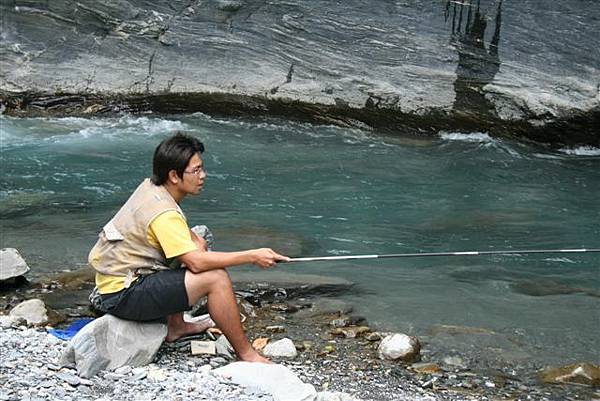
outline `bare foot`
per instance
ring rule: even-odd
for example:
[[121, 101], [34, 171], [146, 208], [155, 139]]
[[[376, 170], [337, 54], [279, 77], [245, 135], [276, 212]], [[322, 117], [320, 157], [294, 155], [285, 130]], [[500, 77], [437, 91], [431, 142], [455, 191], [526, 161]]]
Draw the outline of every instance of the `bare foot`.
[[185, 322], [181, 323], [176, 326], [172, 327], [171, 324], [168, 328], [168, 332], [165, 341], [169, 342], [173, 342], [185, 336], [201, 333], [205, 331], [209, 328], [214, 327], [214, 323], [211, 319], [207, 319], [196, 323]]
[[253, 349], [251, 348], [250, 350], [243, 354], [238, 354], [238, 356], [239, 360], [249, 362], [255, 362], [262, 363], [273, 364], [273, 362], [261, 355]]

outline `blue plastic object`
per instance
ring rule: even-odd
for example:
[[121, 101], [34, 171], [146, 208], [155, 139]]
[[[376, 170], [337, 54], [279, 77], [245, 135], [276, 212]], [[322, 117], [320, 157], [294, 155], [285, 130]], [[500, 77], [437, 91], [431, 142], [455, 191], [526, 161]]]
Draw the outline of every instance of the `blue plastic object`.
[[48, 329], [47, 331], [51, 334], [60, 339], [67, 341], [74, 337], [83, 327], [95, 319], [91, 318], [81, 318], [76, 320], [69, 326], [65, 329]]

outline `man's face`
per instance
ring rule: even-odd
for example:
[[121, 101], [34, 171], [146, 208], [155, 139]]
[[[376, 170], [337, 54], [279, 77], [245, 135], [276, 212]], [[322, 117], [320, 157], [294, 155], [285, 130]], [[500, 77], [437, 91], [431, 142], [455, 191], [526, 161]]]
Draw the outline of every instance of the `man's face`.
[[197, 152], [189, 161], [187, 166], [183, 174], [183, 178], [181, 181], [181, 190], [187, 194], [196, 194], [200, 192], [204, 184], [204, 181], [206, 177], [206, 173], [204, 170], [204, 166], [203, 161]]

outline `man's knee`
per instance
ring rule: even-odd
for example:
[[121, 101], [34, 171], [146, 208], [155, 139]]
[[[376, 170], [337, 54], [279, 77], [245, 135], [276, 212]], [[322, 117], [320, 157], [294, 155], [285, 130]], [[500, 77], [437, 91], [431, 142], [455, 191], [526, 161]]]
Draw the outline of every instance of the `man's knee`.
[[229, 287], [232, 285], [230, 277], [228, 273], [225, 269], [215, 269], [217, 270], [212, 270], [206, 273], [212, 274], [209, 281], [219, 286], [225, 286]]
[[194, 282], [200, 284], [204, 286], [213, 287], [219, 286], [226, 287], [231, 287], [232, 285], [231, 280], [228, 273], [225, 269], [217, 269], [199, 273], [194, 273], [190, 271], [186, 272], [186, 277], [189, 281]]

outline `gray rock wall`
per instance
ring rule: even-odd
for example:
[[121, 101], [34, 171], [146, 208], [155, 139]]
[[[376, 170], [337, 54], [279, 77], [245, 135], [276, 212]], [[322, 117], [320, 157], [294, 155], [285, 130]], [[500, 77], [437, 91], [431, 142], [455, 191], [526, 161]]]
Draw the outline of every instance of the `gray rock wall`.
[[[418, 131], [461, 128], [487, 130], [498, 134], [523, 136], [542, 141], [600, 143], [596, 126], [600, 113], [600, 52], [597, 45], [600, 28], [600, 2], [590, 0], [538, 1], [475, 0], [451, 1], [303, 1], [214, 0], [210, 1], [49, 1], [1, 1], [2, 29], [0, 48], [0, 89], [3, 103], [11, 110], [25, 109], [38, 100], [38, 108], [75, 102], [83, 110], [91, 104], [114, 97], [107, 109], [113, 110], [115, 102], [135, 110], [152, 108], [158, 111], [200, 111], [255, 114], [278, 114], [344, 124], [355, 123], [394, 130], [405, 127]], [[56, 96], [66, 94], [84, 96], [45, 104], [44, 95]]]

